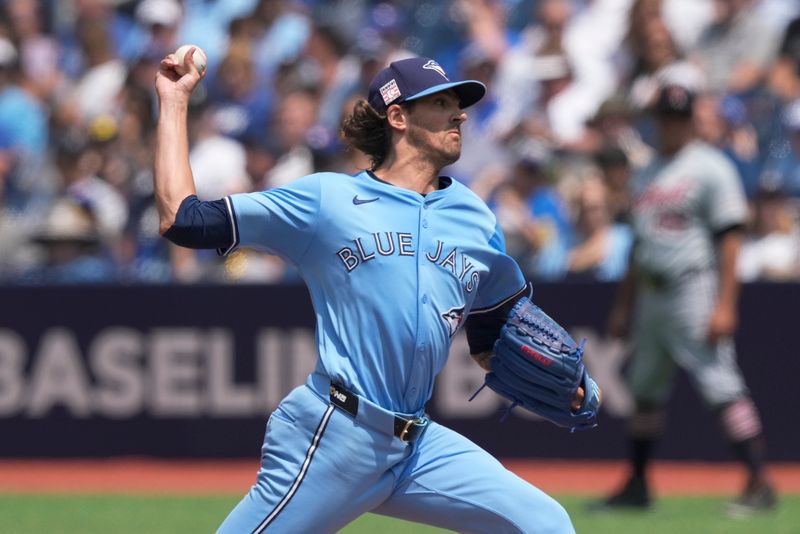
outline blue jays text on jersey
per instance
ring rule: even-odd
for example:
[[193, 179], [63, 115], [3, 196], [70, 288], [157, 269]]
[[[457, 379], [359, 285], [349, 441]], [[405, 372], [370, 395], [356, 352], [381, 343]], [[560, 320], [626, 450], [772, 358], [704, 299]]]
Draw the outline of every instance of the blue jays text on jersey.
[[491, 307], [518, 292], [526, 284], [517, 264], [504, 253], [504, 243], [493, 214], [468, 188], [448, 177], [441, 177], [442, 187], [426, 195], [387, 184], [366, 171], [357, 174], [319, 173], [306, 176], [283, 187], [263, 192], [234, 195], [226, 199], [236, 238], [228, 252], [240, 244], [276, 253], [295, 265], [308, 286], [316, 314], [319, 357], [316, 370], [387, 409], [404, 413], [419, 413], [431, 394], [435, 378], [447, 359], [451, 339], [470, 311]]
[[[370, 249], [370, 245], [364, 245], [361, 237], [353, 239], [354, 247], [346, 246], [340, 249], [337, 253], [348, 271], [352, 271], [360, 265], [376, 258], [376, 253], [382, 256], [390, 256], [394, 254], [401, 256], [416, 256], [416, 251], [413, 234], [404, 232], [375, 232], [366, 240], [374, 242], [374, 248]], [[475, 265], [471, 262], [467, 255], [458, 251], [457, 247], [450, 248], [448, 252], [444, 253], [445, 244], [439, 240], [433, 253], [429, 252], [424, 253], [427, 260], [451, 271], [464, 285], [466, 292], [473, 292], [480, 278], [478, 272], [474, 270]]]

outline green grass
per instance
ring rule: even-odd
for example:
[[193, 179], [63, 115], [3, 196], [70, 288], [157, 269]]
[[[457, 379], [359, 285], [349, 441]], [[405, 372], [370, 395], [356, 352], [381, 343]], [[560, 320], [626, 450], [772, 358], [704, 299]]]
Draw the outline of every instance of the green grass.
[[[92, 534], [96, 533], [133, 534], [167, 534], [212, 532], [238, 500], [238, 496], [185, 497], [175, 496], [74, 495], [0, 495], [0, 534]], [[571, 515], [578, 533], [603, 534], [696, 534], [800, 534], [800, 495], [783, 495], [777, 511], [742, 520], [725, 518], [721, 512], [725, 499], [721, 497], [674, 497], [661, 499], [652, 511], [641, 513], [588, 513], [584, 511], [588, 499], [574, 496], [559, 498]], [[346, 534], [364, 534], [378, 532], [382, 534], [407, 534], [446, 532], [434, 528], [368, 514], [341, 531]]]

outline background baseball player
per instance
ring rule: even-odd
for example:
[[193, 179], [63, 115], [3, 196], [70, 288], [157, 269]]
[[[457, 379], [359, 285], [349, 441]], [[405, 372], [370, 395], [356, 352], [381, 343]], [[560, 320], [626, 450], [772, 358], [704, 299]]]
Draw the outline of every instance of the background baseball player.
[[343, 127], [348, 141], [372, 157], [373, 169], [355, 174], [320, 173], [302, 177], [283, 187], [260, 193], [234, 195], [218, 201], [201, 202], [197, 199], [188, 158], [186, 115], [190, 93], [201, 78], [187, 54], [184, 64], [189, 73], [178, 77], [174, 55], [163, 59], [155, 84], [161, 102], [154, 179], [163, 234], [179, 245], [220, 249], [223, 254], [245, 244], [275, 253], [296, 265], [308, 286], [316, 313], [319, 359], [307, 383], [289, 394], [269, 418], [257, 482], [219, 528], [219, 532], [334, 532], [367, 510], [460, 531], [487, 532], [574, 532], [569, 517], [557, 502], [509, 471], [471, 441], [425, 417], [424, 406], [448, 354], [451, 339], [471, 311], [486, 312], [473, 325], [482, 340], [496, 340], [508, 307], [528, 292], [518, 265], [506, 255], [494, 216], [480, 199], [452, 178], [439, 176], [440, 169], [459, 158], [464, 110], [483, 96], [486, 88], [477, 81], [451, 82], [437, 62], [422, 57], [399, 61], [379, 73], [370, 85], [368, 101], [360, 101]]
[[653, 447], [664, 429], [665, 410], [676, 367], [682, 368], [717, 417], [739, 460], [745, 465], [749, 474], [745, 490], [727, 509], [732, 513], [743, 514], [775, 505], [775, 495], [764, 474], [764, 448], [760, 417], [746, 387], [737, 363], [732, 336], [735, 330], [738, 287], [735, 275], [735, 264], [741, 241], [740, 231], [747, 215], [746, 201], [736, 171], [720, 151], [695, 138], [692, 119], [694, 94], [681, 86], [666, 86], [661, 90], [654, 111], [660, 139], [659, 157], [636, 176], [632, 184], [635, 199], [632, 216], [636, 239], [630, 270], [621, 286], [618, 299], [610, 315], [610, 328], [613, 334], [623, 334], [632, 316], [633, 351], [627, 376], [637, 405], [628, 422], [632, 474], [622, 490], [600, 503], [600, 507], [646, 507], [651, 503], [646, 474]]

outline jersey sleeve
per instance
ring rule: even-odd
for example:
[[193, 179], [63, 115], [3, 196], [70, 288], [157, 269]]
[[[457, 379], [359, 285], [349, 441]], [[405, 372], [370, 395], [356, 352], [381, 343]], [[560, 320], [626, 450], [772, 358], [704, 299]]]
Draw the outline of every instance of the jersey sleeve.
[[499, 225], [496, 225], [494, 233], [489, 243], [494, 255], [489, 272], [480, 282], [471, 313], [478, 313], [486, 311], [501, 305], [507, 300], [514, 297], [526, 284], [524, 276], [519, 266], [515, 260], [506, 254], [504, 237]]
[[720, 159], [714, 166], [708, 178], [707, 200], [708, 204], [708, 221], [712, 231], [717, 232], [733, 226], [741, 225], [746, 221], [747, 213], [747, 204], [741, 181], [735, 167], [729, 161]]
[[231, 195], [226, 200], [234, 227], [234, 243], [222, 254], [227, 254], [239, 246], [251, 247], [284, 257], [294, 263], [298, 263], [308, 248], [316, 230], [321, 201], [321, 186], [319, 174], [313, 174], [298, 179], [284, 186], [262, 192]]

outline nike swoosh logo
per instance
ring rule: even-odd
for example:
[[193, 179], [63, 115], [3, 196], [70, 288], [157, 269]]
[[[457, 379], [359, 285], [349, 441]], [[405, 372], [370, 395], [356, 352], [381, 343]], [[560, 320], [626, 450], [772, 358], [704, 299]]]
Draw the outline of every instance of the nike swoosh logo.
[[369, 199], [359, 199], [357, 194], [356, 196], [354, 196], [352, 201], [354, 205], [359, 205], [368, 203], [373, 202], [379, 200], [380, 197], [377, 197]]

